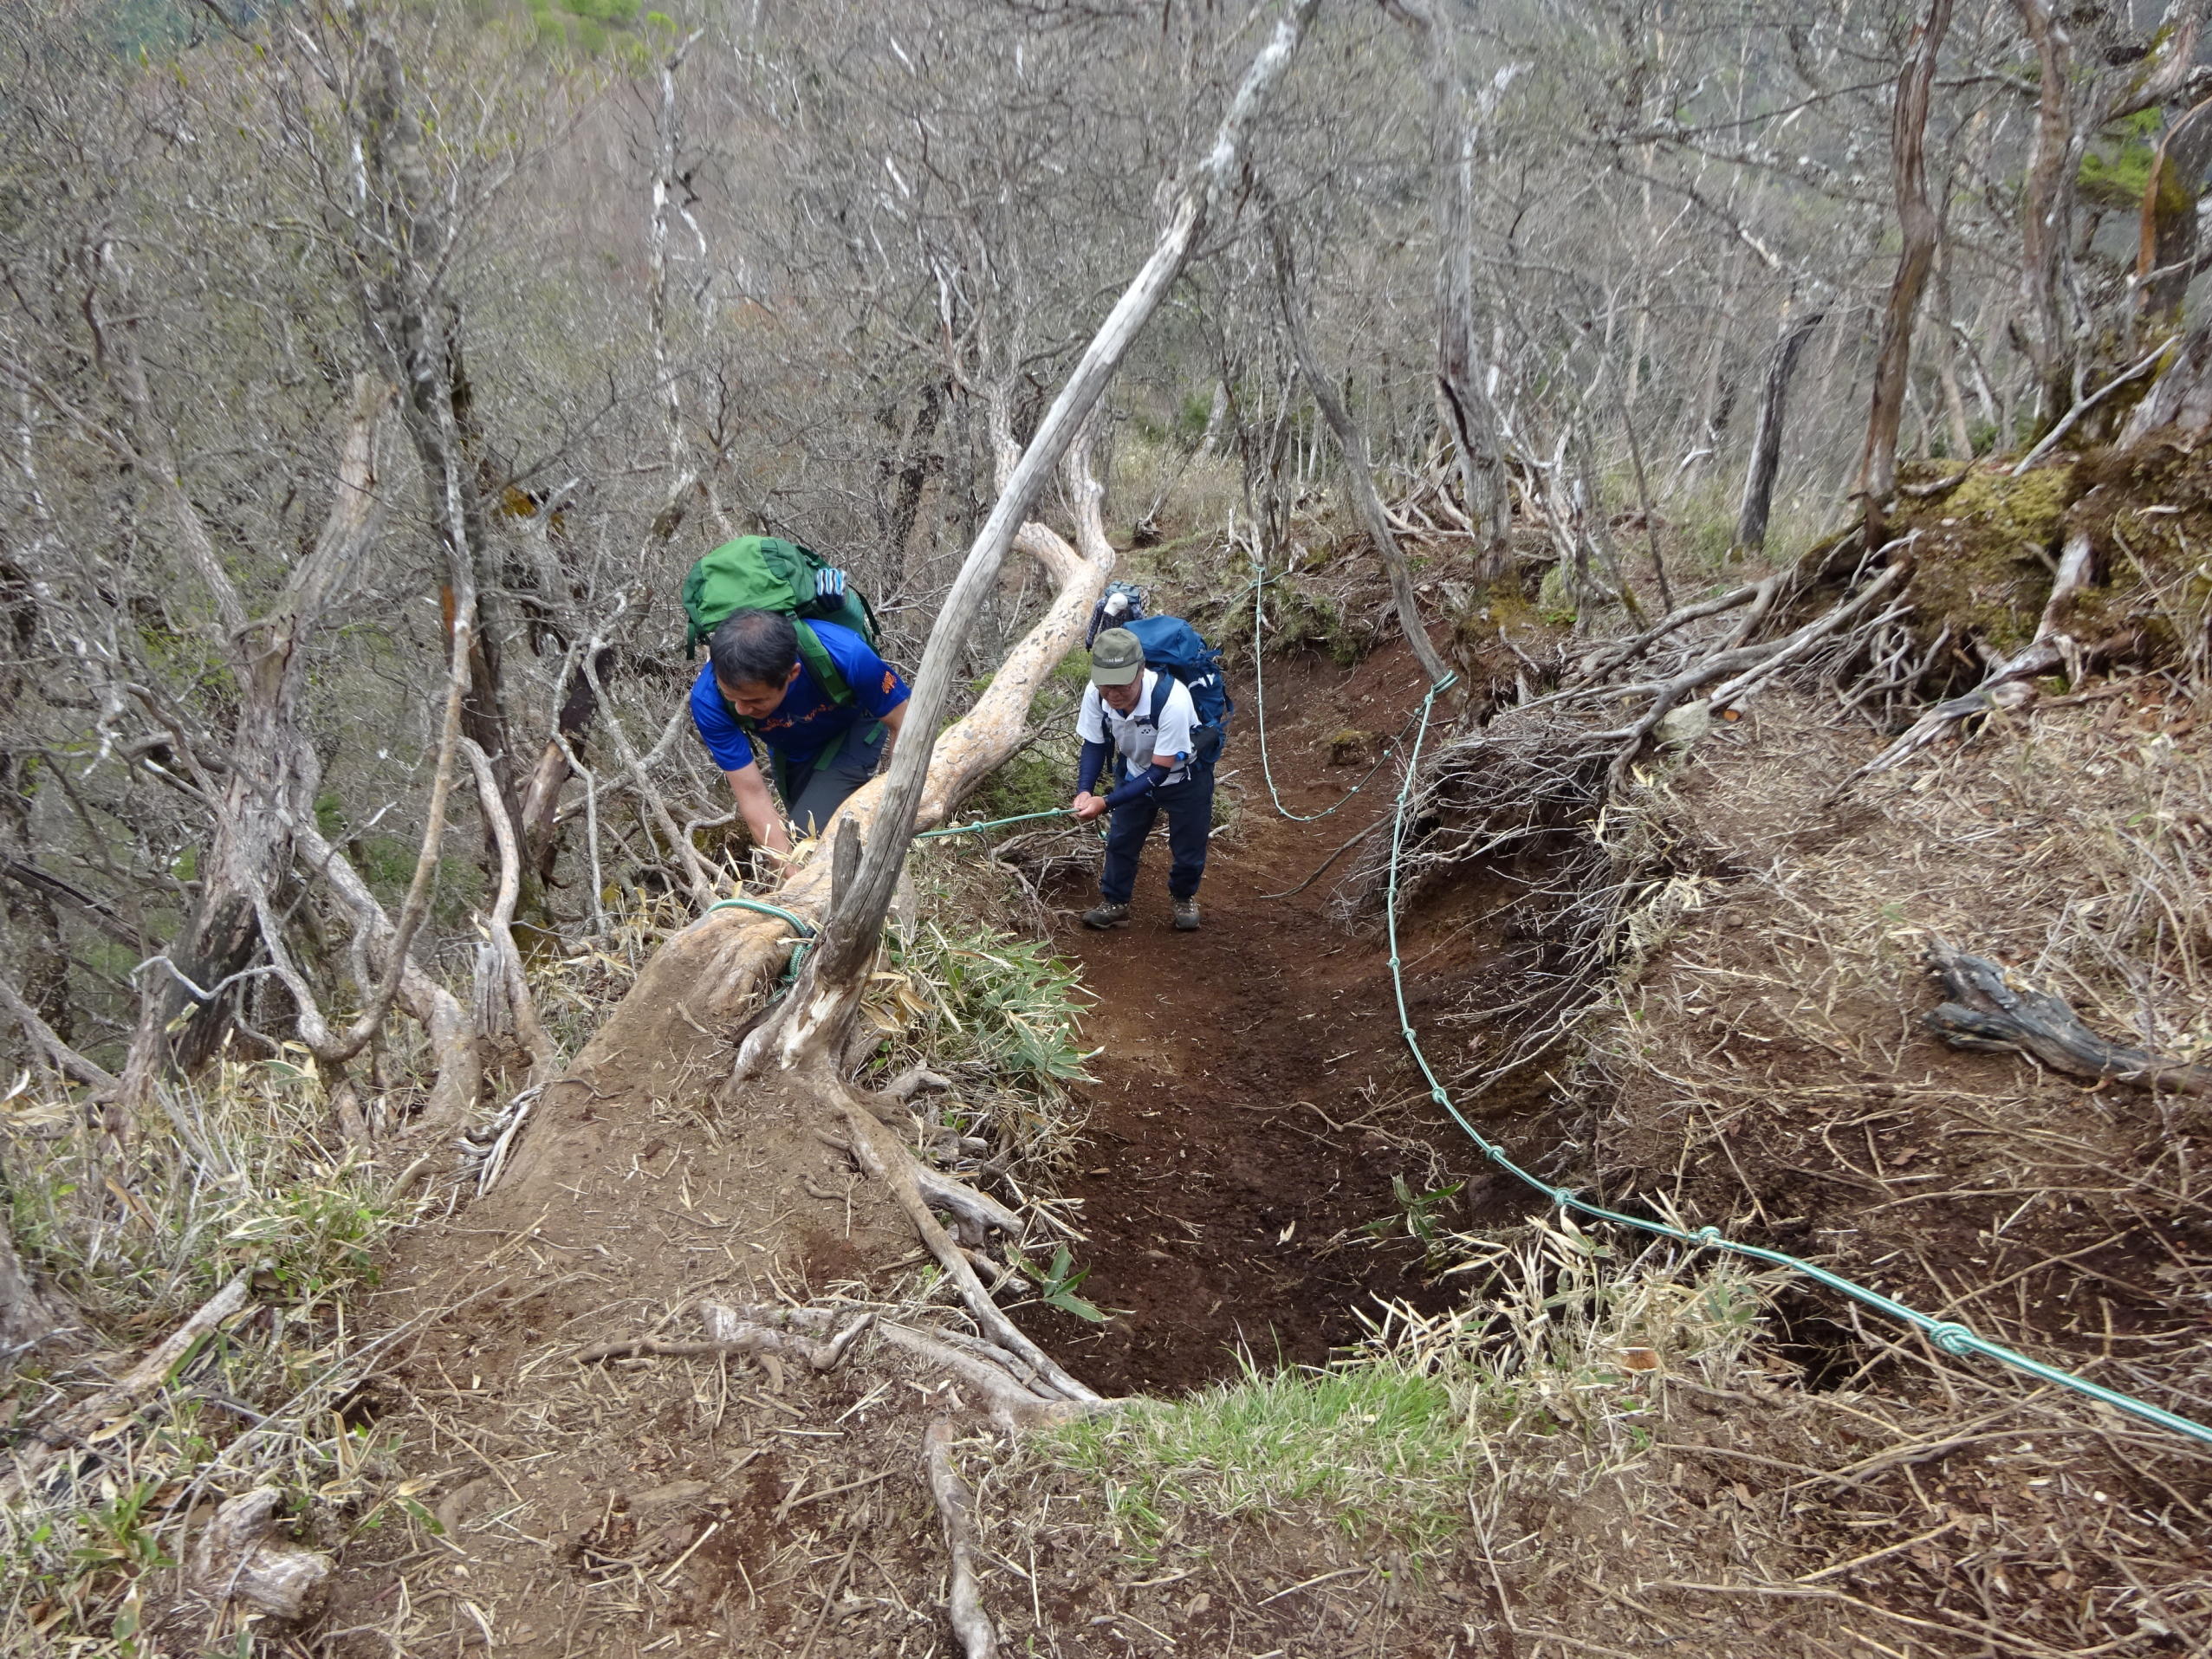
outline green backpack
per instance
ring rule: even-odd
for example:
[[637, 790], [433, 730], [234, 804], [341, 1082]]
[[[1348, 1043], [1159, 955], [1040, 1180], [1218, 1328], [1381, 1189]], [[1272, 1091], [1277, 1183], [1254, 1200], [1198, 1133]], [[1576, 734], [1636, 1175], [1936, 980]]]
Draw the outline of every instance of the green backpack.
[[[750, 535], [733, 539], [697, 561], [683, 581], [680, 596], [687, 617], [686, 656], [690, 658], [723, 620], [739, 608], [758, 608], [791, 616], [795, 623], [801, 658], [832, 703], [841, 705], [852, 701], [852, 690], [808, 622], [826, 621], [850, 628], [875, 650], [879, 643], [877, 622], [864, 596], [843, 582], [842, 574], [811, 550], [780, 538]], [[823, 572], [833, 572], [834, 581], [827, 585], [821, 580]]]

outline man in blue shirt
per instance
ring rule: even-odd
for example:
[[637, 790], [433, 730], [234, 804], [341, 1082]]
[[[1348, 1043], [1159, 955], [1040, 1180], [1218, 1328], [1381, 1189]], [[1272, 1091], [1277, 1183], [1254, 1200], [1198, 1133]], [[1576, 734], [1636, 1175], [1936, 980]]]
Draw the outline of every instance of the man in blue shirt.
[[817, 835], [847, 798], [873, 775], [886, 746], [904, 721], [910, 689], [857, 632], [833, 623], [807, 624], [845, 685], [842, 701], [801, 656], [796, 626], [790, 617], [764, 610], [740, 608], [718, 625], [708, 639], [709, 659], [693, 684], [689, 703], [696, 730], [725, 776], [756, 843], [781, 857], [792, 850], [791, 834], [762, 773], [762, 750], [773, 762], [777, 787], [801, 834]]

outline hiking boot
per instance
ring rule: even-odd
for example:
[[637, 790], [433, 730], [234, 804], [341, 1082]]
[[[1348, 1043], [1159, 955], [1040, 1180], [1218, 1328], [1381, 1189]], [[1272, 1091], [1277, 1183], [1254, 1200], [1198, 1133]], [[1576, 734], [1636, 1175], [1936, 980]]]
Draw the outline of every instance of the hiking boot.
[[1084, 926], [1095, 930], [1105, 930], [1127, 925], [1131, 911], [1129, 904], [1103, 903], [1083, 913], [1080, 919]]
[[1173, 925], [1176, 930], [1197, 930], [1201, 925], [1198, 908], [1194, 897], [1173, 898]]

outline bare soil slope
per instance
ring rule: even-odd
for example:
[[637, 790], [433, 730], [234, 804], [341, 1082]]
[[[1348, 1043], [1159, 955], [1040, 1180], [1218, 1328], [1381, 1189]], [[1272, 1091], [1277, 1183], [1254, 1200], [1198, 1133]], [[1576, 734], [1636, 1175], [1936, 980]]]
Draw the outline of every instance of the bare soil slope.
[[[394, 1523], [349, 1548], [328, 1630], [345, 1652], [485, 1639], [526, 1654], [677, 1650], [699, 1641], [743, 1653], [937, 1651], [942, 1547], [915, 1454], [924, 1422], [961, 1397], [944, 1379], [879, 1351], [826, 1378], [702, 1358], [579, 1359], [594, 1342], [695, 1332], [697, 1303], [909, 1296], [919, 1256], [904, 1218], [773, 1090], [724, 1091], [731, 1046], [707, 1028], [723, 999], [703, 986], [697, 1004], [632, 998], [593, 1042], [577, 1076], [548, 1098], [514, 1174], [483, 1200], [409, 1236], [375, 1305], [382, 1320], [420, 1327], [353, 1410], [399, 1435], [412, 1497], [444, 1529]], [[1167, 927], [1163, 843], [1148, 860], [1136, 924], [1108, 936], [1062, 930], [1098, 993], [1090, 1143], [1078, 1181], [1087, 1296], [1120, 1312], [1100, 1326], [1032, 1303], [1017, 1316], [1072, 1371], [1106, 1392], [1158, 1392], [1234, 1373], [1237, 1356], [1319, 1364], [1388, 1298], [1443, 1305], [1395, 1206], [1392, 1176], [1427, 1189], [1462, 1153], [1411, 1107], [1378, 948], [1327, 923], [1327, 878], [1280, 901], [1345, 837], [1388, 813], [1388, 772], [1319, 825], [1288, 825], [1268, 808], [1248, 725], [1224, 769], [1245, 810], [1210, 868], [1204, 930], [1183, 936]], [[1348, 727], [1386, 736], [1414, 705], [1410, 658], [1393, 649], [1351, 674], [1306, 666], [1281, 673], [1271, 742], [1294, 810], [1328, 806], [1366, 769], [1329, 766], [1330, 739]], [[1454, 936], [1437, 971], [1475, 958], [1480, 941]]]
[[[2196, 1130], [2167, 1102], [2039, 1078], [2014, 1060], [1947, 1050], [1917, 1024], [1938, 995], [1917, 963], [1930, 933], [2038, 969], [2109, 1027], [2185, 1051], [2204, 1040], [2201, 1001], [2127, 1001], [2126, 949], [2157, 892], [2124, 836], [2170, 859], [2202, 833], [2202, 763], [2177, 710], [2118, 697], [2047, 714], [2033, 740], [2000, 732], [1958, 760], [1828, 798], [1875, 736], [1780, 697], [1662, 772], [1639, 807], [1698, 843], [1670, 922], [1636, 938], [1578, 1039], [1475, 1105], [1488, 1131], [1560, 1176], [1840, 1264], [1917, 1303], [2204, 1416], [2208, 1247]], [[1827, 1300], [1780, 1286], [1778, 1342], [1730, 1358], [1627, 1348], [1617, 1291], [1534, 1280], [1537, 1318], [1586, 1332], [1580, 1355], [1469, 1401], [1479, 1463], [1453, 1475], [1457, 1529], [1414, 1537], [1384, 1513], [1224, 1501], [1236, 1470], [1130, 1462], [1118, 1497], [1043, 1448], [966, 1448], [981, 1493], [984, 1594], [1015, 1651], [1307, 1656], [1685, 1652], [1720, 1656], [2177, 1654], [2212, 1625], [2207, 1460], [2080, 1402], [1943, 1358]], [[378, 1306], [411, 1334], [356, 1413], [397, 1435], [405, 1502], [347, 1546], [339, 1601], [315, 1638], [327, 1652], [943, 1654], [944, 1549], [917, 1462], [923, 1424], [976, 1401], [873, 1342], [834, 1373], [704, 1357], [587, 1359], [592, 1343], [695, 1332], [702, 1299], [897, 1301], [929, 1294], [906, 1223], [777, 1095], [722, 1093], [730, 1050], [678, 1001], [629, 1012], [594, 1045], [589, 1081], [553, 1101], [519, 1177], [410, 1241]], [[1378, 943], [1329, 923], [1323, 880], [1276, 900], [1390, 804], [1380, 781], [1320, 824], [1288, 824], [1267, 806], [1248, 723], [1226, 770], [1243, 807], [1208, 877], [1204, 930], [1171, 932], [1156, 855], [1127, 930], [1060, 933], [1098, 993], [1089, 1143], [1074, 1181], [1087, 1297], [1120, 1312], [1102, 1326], [1028, 1302], [1015, 1317], [1080, 1377], [1105, 1390], [1169, 1395], [1257, 1363], [1322, 1361], [1391, 1299], [1427, 1343], [1492, 1343], [1515, 1319], [1500, 1280], [1433, 1280], [1393, 1190], [1431, 1191], [1474, 1171], [1472, 1150], [1410, 1084]], [[1432, 879], [1404, 937], [1419, 1023], [1448, 1066], [1471, 1064], [1496, 1038], [1464, 1014], [1547, 960], [1542, 861]], [[1288, 805], [1316, 811], [1359, 774], [1327, 762], [1341, 731], [1393, 732], [1413, 704], [1411, 666], [1391, 650], [1348, 675], [1307, 665], [1276, 671], [1269, 733]], [[1476, 1174], [1437, 1225], [1525, 1248], [1531, 1204], [1520, 1189]]]

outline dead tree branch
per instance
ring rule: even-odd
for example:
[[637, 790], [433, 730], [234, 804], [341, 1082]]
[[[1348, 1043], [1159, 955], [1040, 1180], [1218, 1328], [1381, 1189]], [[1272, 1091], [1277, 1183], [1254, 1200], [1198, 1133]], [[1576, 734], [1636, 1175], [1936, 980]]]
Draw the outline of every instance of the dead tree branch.
[[1968, 1050], [2017, 1053], [2040, 1066], [2071, 1077], [2121, 1081], [2154, 1091], [2165, 1090], [2201, 1098], [2212, 1096], [2212, 1068], [2175, 1060], [2140, 1048], [2113, 1042], [2093, 1033], [2068, 1002], [2055, 995], [2020, 984], [2001, 963], [1961, 951], [1938, 940], [1925, 958], [1952, 998], [1923, 1016], [1926, 1026], [1951, 1047]]

